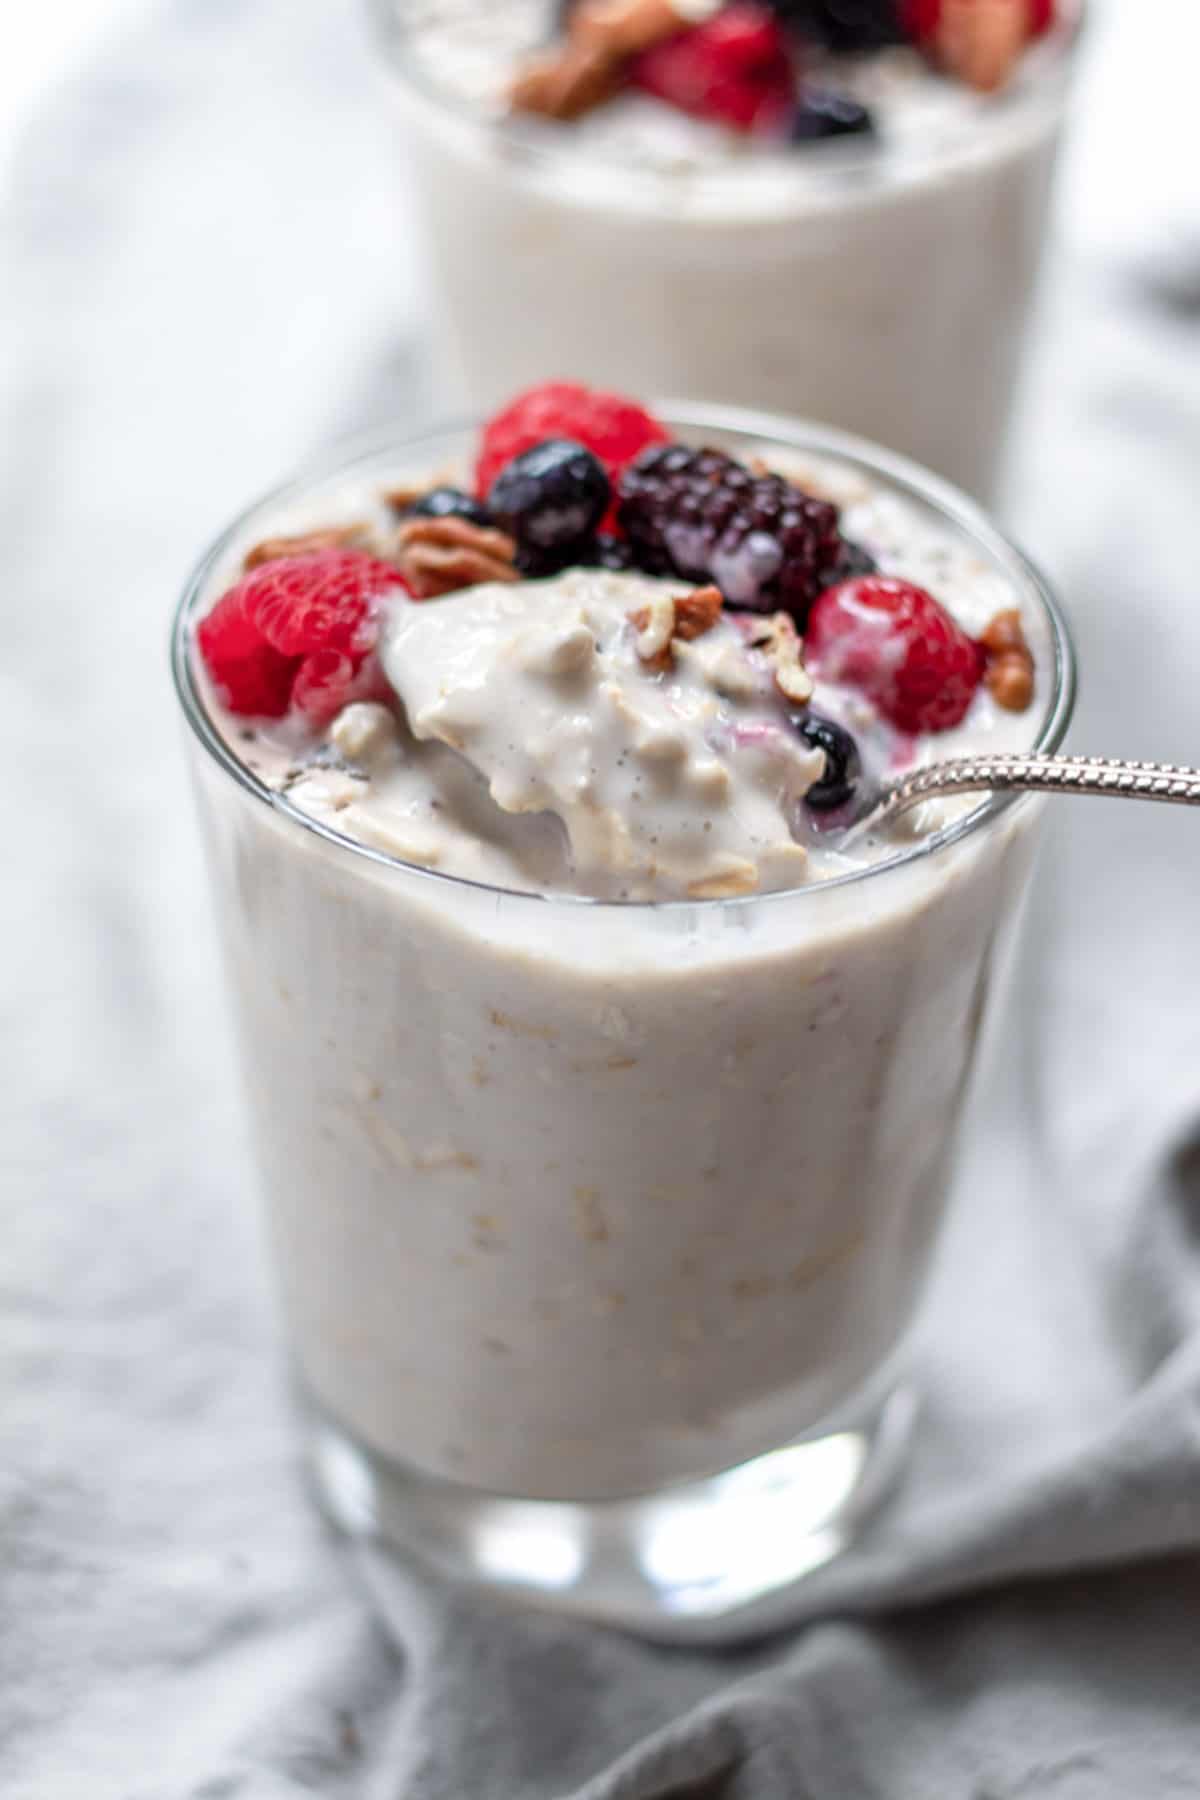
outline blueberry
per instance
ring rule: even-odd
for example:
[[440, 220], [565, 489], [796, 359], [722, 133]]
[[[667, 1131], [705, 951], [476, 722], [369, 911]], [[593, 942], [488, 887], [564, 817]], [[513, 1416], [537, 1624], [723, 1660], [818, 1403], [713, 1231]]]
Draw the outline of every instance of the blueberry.
[[441, 486], [428, 491], [410, 508], [407, 516], [431, 517], [435, 518], [458, 517], [486, 528], [494, 523], [488, 509], [479, 501], [461, 490], [448, 486]]
[[873, 134], [875, 129], [873, 118], [868, 109], [850, 97], [831, 90], [806, 86], [802, 91], [792, 120], [791, 141], [799, 143], [850, 135]]
[[613, 572], [631, 571], [636, 565], [633, 547], [628, 540], [608, 533], [599, 533], [588, 547], [582, 559], [586, 566], [599, 568]]
[[520, 573], [530, 579], [543, 579], [557, 574], [569, 567], [596, 568], [611, 572], [625, 572], [634, 569], [636, 565], [633, 547], [627, 540], [610, 533], [601, 532], [586, 540], [556, 551], [542, 551], [526, 545], [518, 547], [515, 562]]
[[809, 712], [796, 720], [800, 736], [813, 748], [823, 750], [826, 759], [825, 770], [820, 780], [810, 788], [805, 798], [809, 807], [816, 811], [832, 811], [844, 805], [853, 796], [860, 774], [860, 758], [854, 739], [844, 728], [830, 720]]
[[782, 21], [807, 39], [839, 53], [870, 52], [904, 41], [907, 35], [902, 10], [897, 0], [767, 0]]
[[836, 563], [828, 575], [829, 585], [874, 574], [878, 566], [873, 556], [861, 545], [843, 538], [840, 552]]
[[539, 553], [564, 552], [591, 539], [610, 504], [610, 483], [601, 462], [585, 447], [569, 439], [548, 439], [513, 459], [499, 473], [489, 495], [489, 505], [498, 523], [514, 537], [522, 548]]

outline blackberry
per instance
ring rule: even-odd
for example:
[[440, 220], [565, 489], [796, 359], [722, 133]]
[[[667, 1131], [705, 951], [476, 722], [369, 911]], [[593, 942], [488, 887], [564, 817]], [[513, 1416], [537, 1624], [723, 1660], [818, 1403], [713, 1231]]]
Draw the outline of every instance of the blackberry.
[[573, 440], [551, 438], [514, 457], [499, 473], [489, 491], [489, 506], [498, 524], [515, 538], [520, 549], [535, 557], [553, 557], [574, 551], [592, 538], [611, 502], [610, 482], [602, 464], [592, 452]]
[[833, 51], [843, 53], [875, 51], [907, 40], [898, 0], [769, 0], [772, 9], [785, 24], [805, 38]]
[[570, 567], [589, 567], [614, 572], [628, 572], [636, 567], [633, 548], [627, 540], [602, 531], [586, 542], [558, 552], [541, 552], [526, 546], [519, 546], [515, 561], [518, 572], [531, 579], [540, 579], [555, 575]]
[[441, 486], [428, 491], [408, 509], [406, 516], [431, 517], [458, 517], [480, 526], [489, 527], [494, 523], [491, 513], [480, 501], [460, 490], [449, 486]]
[[801, 91], [791, 123], [790, 136], [793, 142], [800, 143], [851, 135], [873, 135], [875, 131], [874, 119], [868, 109], [853, 98], [830, 89], [806, 86]]
[[776, 474], [756, 475], [721, 451], [674, 445], [652, 447], [621, 475], [619, 520], [632, 545], [638, 566], [650, 574], [672, 574], [701, 583], [716, 583], [729, 605], [753, 611], [787, 610], [802, 627], [813, 599], [826, 587], [842, 552], [836, 506], [806, 494]]
[[855, 740], [843, 727], [821, 716], [806, 712], [795, 720], [800, 736], [813, 748], [823, 750], [825, 757], [825, 769], [821, 779], [810, 788], [805, 798], [807, 805], [815, 811], [831, 811], [842, 807], [852, 797], [860, 777], [860, 758]]

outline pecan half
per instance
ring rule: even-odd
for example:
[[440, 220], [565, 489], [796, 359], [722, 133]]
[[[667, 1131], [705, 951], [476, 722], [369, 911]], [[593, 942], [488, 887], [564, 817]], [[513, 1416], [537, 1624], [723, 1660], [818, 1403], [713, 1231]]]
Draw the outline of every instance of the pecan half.
[[[695, 21], [673, 0], [579, 0], [571, 15], [568, 31], [570, 41], [588, 45], [617, 60], [631, 57], [684, 30]], [[691, 11], [701, 13], [716, 8], [698, 8], [693, 4]]]
[[267, 563], [289, 557], [347, 548], [364, 547], [369, 540], [369, 528], [361, 522], [342, 526], [319, 528], [300, 534], [267, 539], [254, 546], [245, 556], [243, 567], [248, 571]]
[[984, 682], [997, 704], [1005, 710], [1019, 712], [1027, 710], [1033, 700], [1035, 684], [1035, 662], [1025, 637], [1020, 612], [1010, 608], [995, 615], [979, 638], [986, 657]]
[[941, 62], [953, 74], [980, 92], [994, 92], [1006, 84], [1032, 35], [1031, 0], [943, 0], [934, 44]]
[[772, 667], [776, 686], [785, 699], [795, 706], [805, 706], [813, 695], [813, 682], [802, 660], [802, 643], [790, 614], [780, 611], [756, 621], [747, 639], [749, 646], [761, 651]]
[[402, 522], [396, 533], [396, 561], [417, 599], [431, 598], [485, 582], [516, 582], [519, 576], [514, 566], [516, 547], [513, 539], [501, 532], [458, 517], [419, 517]]
[[509, 90], [509, 102], [513, 110], [565, 122], [576, 120], [612, 99], [621, 84], [621, 65], [608, 52], [582, 43], [569, 42], [565, 45], [532, 57], [517, 74]]
[[574, 121], [612, 98], [622, 84], [629, 59], [682, 31], [716, 5], [718, 0], [579, 0], [569, 15], [565, 41], [530, 58], [519, 70], [508, 92], [512, 109], [561, 121]]

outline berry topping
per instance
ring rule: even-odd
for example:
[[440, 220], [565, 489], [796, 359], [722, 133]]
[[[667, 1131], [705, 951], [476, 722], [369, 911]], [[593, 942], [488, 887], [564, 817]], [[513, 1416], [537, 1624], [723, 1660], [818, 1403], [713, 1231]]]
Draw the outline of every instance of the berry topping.
[[543, 579], [560, 573], [567, 567], [597, 568], [612, 572], [629, 572], [637, 567], [635, 552], [629, 541], [610, 532], [601, 531], [594, 536], [571, 547], [566, 552], [550, 553], [537, 551], [527, 546], [519, 547], [516, 556], [516, 566], [520, 574], [529, 579]]
[[373, 600], [402, 582], [396, 568], [362, 552], [336, 550], [286, 558], [264, 565], [244, 578], [232, 592], [239, 592], [246, 619], [272, 647], [286, 655], [303, 655], [312, 651], [328, 649], [351, 652], [370, 647], [375, 638], [371, 616]]
[[901, 11], [901, 24], [906, 37], [919, 44], [929, 43], [936, 35], [941, 20], [941, 0], [902, 0]]
[[906, 34], [901, 14], [901, 0], [771, 0], [772, 9], [789, 27], [805, 37], [837, 52], [874, 51], [903, 41]]
[[570, 439], [585, 446], [600, 460], [613, 483], [624, 467], [649, 446], [669, 442], [670, 432], [639, 404], [620, 395], [565, 382], [551, 382], [522, 393], [492, 419], [483, 432], [476, 472], [477, 493], [486, 499], [499, 472], [517, 456], [548, 439]]
[[860, 774], [860, 758], [855, 740], [844, 728], [829, 719], [807, 712], [795, 720], [799, 734], [812, 748], [824, 751], [825, 769], [821, 779], [810, 788], [805, 797], [807, 806], [816, 811], [832, 811], [844, 806], [854, 793]]
[[452, 486], [439, 486], [425, 493], [406, 510], [406, 516], [439, 518], [452, 517], [461, 518], [483, 527], [488, 527], [494, 522], [491, 513], [478, 499]]
[[859, 544], [843, 537], [837, 564], [830, 577], [830, 585], [866, 575], [874, 574], [877, 570], [877, 563], [869, 551]]
[[867, 108], [852, 98], [827, 89], [806, 86], [801, 92], [791, 123], [790, 135], [793, 142], [806, 142], [841, 136], [874, 134], [874, 119]]
[[634, 547], [638, 566], [653, 574], [674, 574], [699, 583], [716, 582], [730, 605], [756, 611], [786, 610], [801, 624], [813, 599], [828, 585], [842, 550], [835, 506], [808, 495], [777, 475], [753, 473], [721, 451], [670, 445], [649, 450], [621, 477], [619, 520]]
[[951, 0], [906, 0], [906, 23], [911, 35], [946, 72], [982, 93], [996, 92], [1006, 84], [1019, 64], [1027, 45], [1051, 27], [1056, 9], [1052, 0]]
[[633, 59], [628, 73], [632, 83], [684, 112], [746, 132], [776, 129], [786, 120], [794, 97], [795, 77], [790, 41], [771, 9], [752, 0], [735, 0], [710, 20], [662, 41]]
[[501, 527], [516, 539], [519, 549], [527, 549], [540, 556], [564, 554], [590, 540], [612, 501], [609, 480], [601, 461], [587, 448], [570, 439], [552, 438], [521, 453], [504, 467], [490, 488], [489, 507]]
[[582, 560], [586, 566], [594, 567], [613, 572], [626, 572], [635, 568], [636, 562], [634, 549], [627, 539], [608, 533], [600, 533], [587, 548]]
[[234, 585], [199, 624], [196, 637], [203, 660], [226, 705], [236, 714], [280, 717], [293, 706], [317, 722], [324, 723], [349, 699], [369, 697], [357, 685], [377, 689], [373, 652], [377, 635], [376, 608], [379, 599], [407, 588], [402, 575], [391, 565], [359, 551], [333, 550], [278, 559], [259, 566]]
[[357, 657], [328, 648], [313, 652], [304, 658], [297, 672], [291, 694], [291, 711], [302, 713], [315, 726], [326, 726], [347, 706], [354, 702], [387, 700], [390, 690], [374, 652]]
[[909, 733], [943, 731], [961, 723], [982, 677], [981, 649], [927, 591], [903, 581], [875, 576], [841, 583], [823, 592], [811, 610], [805, 641], [806, 661], [822, 678], [861, 690], [896, 728]]
[[242, 716], [281, 717], [287, 712], [293, 683], [301, 658], [280, 655], [247, 620], [238, 586], [222, 597], [197, 627], [197, 647], [224, 704], [234, 713]]

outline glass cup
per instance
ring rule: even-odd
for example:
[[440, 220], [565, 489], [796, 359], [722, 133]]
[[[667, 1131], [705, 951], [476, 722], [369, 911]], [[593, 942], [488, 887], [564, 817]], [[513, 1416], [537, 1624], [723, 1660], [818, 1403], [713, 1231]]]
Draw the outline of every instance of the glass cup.
[[[665, 390], [814, 417], [895, 447], [986, 499], [994, 488], [1019, 369], [1021, 347], [1045, 234], [1047, 199], [1073, 59], [1079, 8], [1065, 7], [1057, 35], [1028, 52], [1023, 69], [1000, 97], [955, 93], [954, 104], [894, 141], [849, 140], [731, 158], [725, 167], [684, 170], [623, 162], [577, 129], [473, 112], [438, 87], [412, 47], [413, 26], [429, 8], [419, 0], [369, 0], [415, 203], [421, 215], [434, 281], [433, 321], [444, 389], [473, 410], [487, 410], [551, 372], [640, 394]], [[495, 8], [528, 6], [528, 0], [492, 0]]]
[[[913, 1407], [900, 1353], [945, 1207], [951, 1155], [985, 1017], [1026, 884], [1040, 802], [996, 797], [870, 869], [794, 892], [677, 904], [616, 903], [503, 891], [404, 864], [304, 815], [245, 768], [217, 731], [192, 659], [195, 619], [285, 509], [347, 479], [444, 468], [465, 455], [471, 437], [461, 428], [400, 445], [377, 441], [319, 464], [245, 514], [202, 561], [179, 608], [173, 648], [242, 1040], [244, 1073], [316, 1484], [329, 1513], [349, 1532], [405, 1547], [448, 1573], [668, 1640], [720, 1641], [786, 1618], [805, 1575], [844, 1549], [900, 1464]], [[1072, 651], [1059, 610], [1037, 573], [966, 498], [902, 460], [826, 429], [723, 409], [662, 407], [680, 436], [750, 455], [763, 448], [835, 457], [904, 496], [1000, 571], [1027, 609], [1046, 682], [1030, 736], [1047, 752], [1060, 745], [1072, 706]]]

